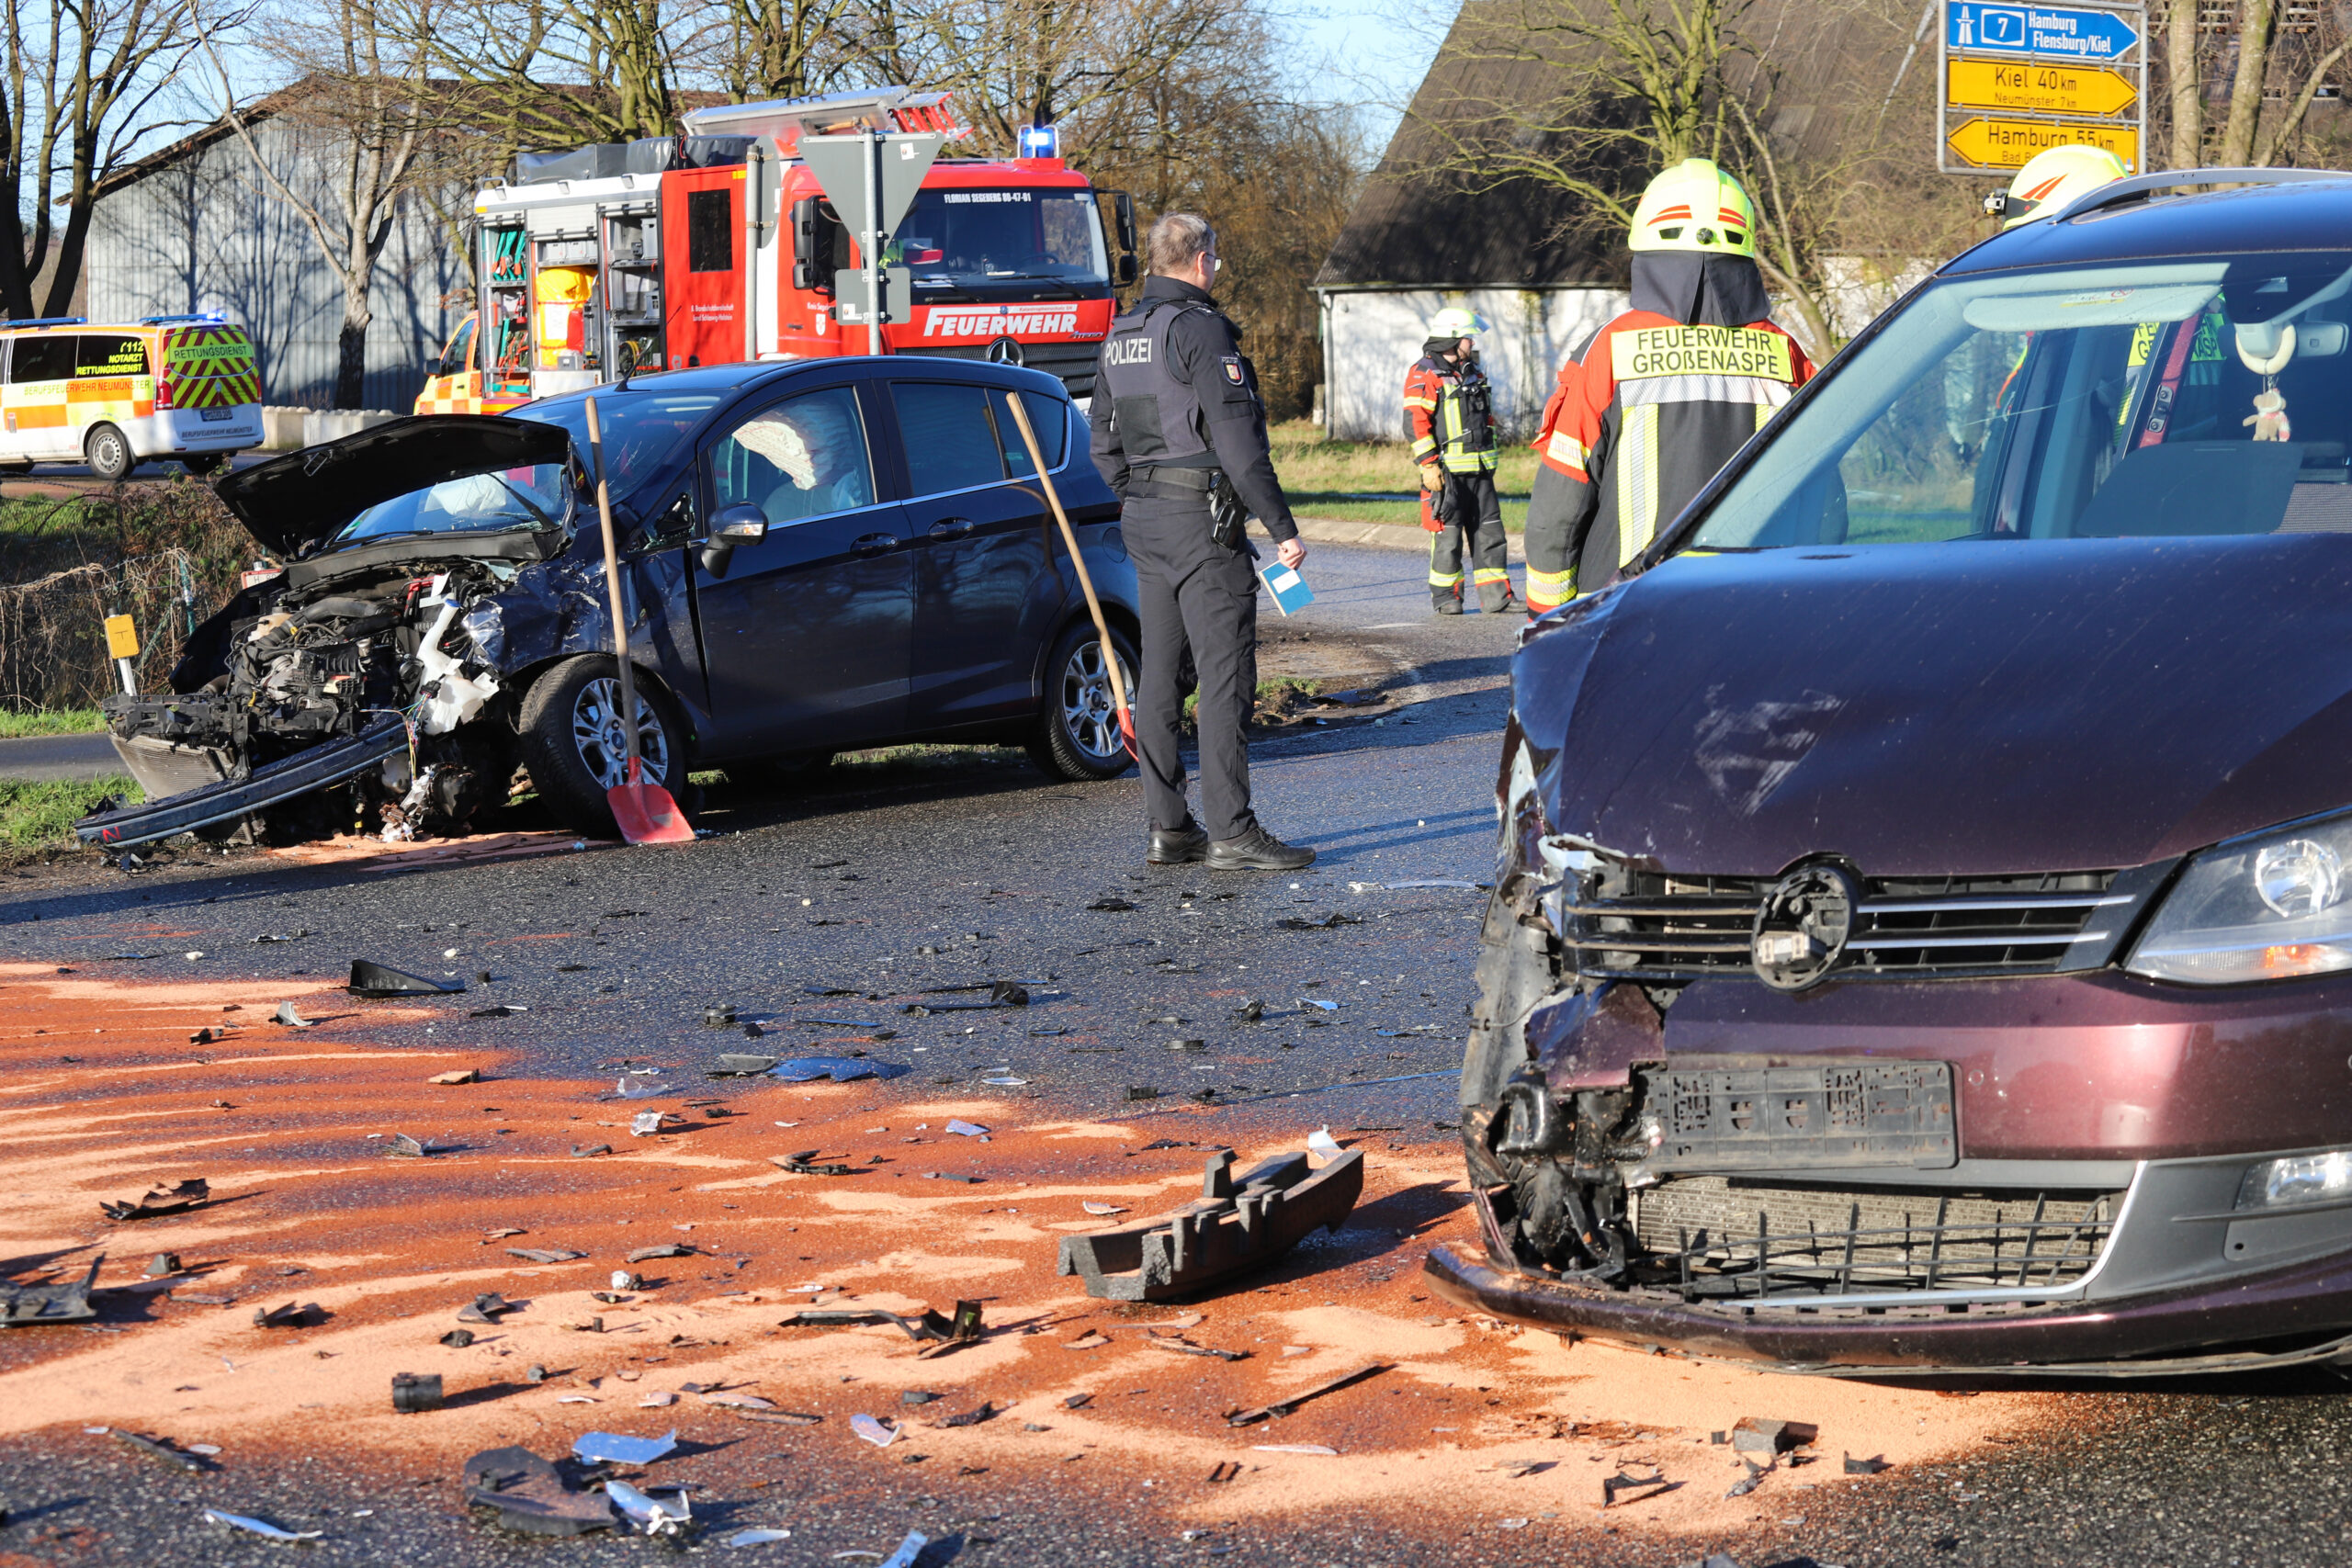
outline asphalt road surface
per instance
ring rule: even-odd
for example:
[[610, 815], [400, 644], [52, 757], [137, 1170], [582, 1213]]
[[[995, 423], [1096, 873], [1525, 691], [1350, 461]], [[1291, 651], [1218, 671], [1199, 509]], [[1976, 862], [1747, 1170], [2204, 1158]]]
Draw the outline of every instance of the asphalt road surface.
[[100, 779], [127, 772], [108, 737], [102, 732], [6, 739], [0, 739], [0, 779], [35, 782]]
[[[1290, 1121], [1395, 1123], [1422, 1145], [1447, 1140], [1482, 893], [1401, 883], [1484, 882], [1491, 871], [1493, 766], [1514, 618], [1432, 619], [1411, 554], [1319, 547], [1307, 563], [1319, 603], [1287, 632], [1283, 656], [1388, 666], [1405, 701], [1369, 719], [1305, 726], [1253, 748], [1258, 808], [1274, 831], [1317, 844], [1318, 863], [1297, 876], [1227, 877], [1140, 863], [1145, 827], [1132, 777], [1091, 788], [1047, 782], [1016, 760], [845, 768], [792, 797], [714, 790], [697, 820], [720, 836], [673, 852], [609, 850], [393, 874], [227, 857], [139, 874], [28, 868], [0, 880], [0, 961], [38, 960], [155, 981], [336, 974], [354, 953], [427, 974], [492, 972], [489, 994], [530, 1010], [472, 1026], [524, 1070], [589, 1079], [614, 1058], [708, 1046], [702, 1010], [790, 1010], [812, 984], [893, 993], [1015, 976], [1056, 995], [1030, 1012], [909, 1019], [891, 1045], [924, 1075], [872, 1089], [880, 1105], [948, 1074], [1018, 1110], [1128, 1117], [1125, 1093], [1147, 1073], [1171, 1097], [1214, 1089], [1235, 1127], [1271, 1106]], [[846, 1549], [888, 1552], [910, 1528], [954, 1543], [958, 1562], [999, 1565], [1228, 1562], [1251, 1564], [1688, 1563], [1719, 1550], [1758, 1564], [2326, 1564], [2346, 1560], [2352, 1404], [2335, 1374], [2312, 1371], [2143, 1390], [2060, 1389], [2033, 1437], [1768, 1506], [1752, 1527], [1716, 1541], [1619, 1533], [1440, 1529], [1407, 1488], [1385, 1508], [1239, 1518], [1201, 1541], [1183, 1541], [1134, 1494], [1072, 1472], [1041, 1482], [904, 1470], [878, 1501], [781, 1436], [763, 1463], [797, 1535], [743, 1560], [816, 1564]], [[323, 1430], [313, 1451], [185, 1476], [70, 1426], [0, 1441], [0, 1564], [281, 1562], [287, 1550], [198, 1523], [198, 1506], [336, 1522], [314, 1562], [474, 1563], [653, 1562], [671, 1550], [636, 1539], [543, 1542], [503, 1537], [460, 1517], [445, 1474], [342, 1451]], [[1167, 1053], [1168, 1018], [1221, 1018], [1232, 995], [1341, 998], [1340, 1023], [1267, 1022], [1244, 1066], [1221, 1042], [1198, 1058]], [[1033, 1031], [1059, 1006], [1080, 1006], [1123, 1054], [1075, 1055]], [[35, 1351], [13, 1332], [0, 1342], [0, 1379]], [[1760, 1377], [1759, 1408], [1810, 1385]]]

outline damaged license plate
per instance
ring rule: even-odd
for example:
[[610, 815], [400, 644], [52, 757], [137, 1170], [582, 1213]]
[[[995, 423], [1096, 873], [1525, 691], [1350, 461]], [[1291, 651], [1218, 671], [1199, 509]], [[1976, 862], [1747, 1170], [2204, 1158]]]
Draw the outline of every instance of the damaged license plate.
[[1661, 1141], [1645, 1165], [1656, 1170], [1757, 1171], [1831, 1167], [1947, 1168], [1957, 1163], [1951, 1066], [1944, 1062], [1819, 1061], [1784, 1066], [1736, 1058], [1711, 1060], [1703, 1068], [1687, 1059], [1644, 1070], [1645, 1102], [1656, 1119]]

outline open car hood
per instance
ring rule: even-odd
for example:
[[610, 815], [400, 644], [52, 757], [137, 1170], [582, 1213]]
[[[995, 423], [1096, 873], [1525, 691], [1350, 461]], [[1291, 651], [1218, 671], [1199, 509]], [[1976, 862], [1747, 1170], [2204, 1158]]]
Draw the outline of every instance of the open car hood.
[[1893, 545], [1679, 557], [1532, 631], [1514, 667], [1514, 696], [1550, 828], [1687, 874], [1772, 875], [1809, 854], [1847, 856], [1865, 875], [1983, 875], [2132, 867], [2352, 799], [2352, 540], [2316, 534], [2266, 536]]
[[539, 422], [489, 415], [433, 415], [402, 417], [338, 440], [297, 451], [228, 477], [213, 487], [224, 503], [264, 547], [284, 558], [314, 547], [360, 512], [413, 491], [477, 474], [567, 460], [571, 438], [561, 427]]

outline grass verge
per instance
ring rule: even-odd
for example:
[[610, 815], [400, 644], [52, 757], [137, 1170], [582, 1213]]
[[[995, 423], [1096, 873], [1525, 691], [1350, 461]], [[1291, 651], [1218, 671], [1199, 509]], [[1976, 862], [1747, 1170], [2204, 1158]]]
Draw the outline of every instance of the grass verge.
[[0, 710], [0, 739], [96, 732], [106, 728], [103, 715], [96, 708], [66, 708], [21, 712]]
[[0, 780], [0, 850], [23, 851], [71, 846], [74, 822], [98, 807], [108, 796], [119, 796], [127, 803], [138, 803], [145, 798], [130, 777], [120, 775], [98, 780], [30, 782]]
[[[1295, 493], [1285, 491], [1285, 499], [1291, 502], [1295, 516], [1352, 522], [1379, 523], [1419, 527], [1419, 509], [1417, 502], [1364, 502], [1332, 499], [1329, 493]], [[1507, 534], [1522, 534], [1528, 511], [1527, 501], [1504, 498], [1499, 508]]]

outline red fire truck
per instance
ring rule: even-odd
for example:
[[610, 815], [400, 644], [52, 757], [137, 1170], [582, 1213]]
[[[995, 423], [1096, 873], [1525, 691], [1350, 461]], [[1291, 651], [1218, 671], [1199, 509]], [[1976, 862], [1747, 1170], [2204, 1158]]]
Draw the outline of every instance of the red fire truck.
[[[416, 413], [501, 412], [533, 399], [648, 371], [712, 364], [866, 352], [867, 331], [839, 321], [833, 289], [837, 271], [864, 265], [852, 231], [796, 152], [799, 136], [860, 131], [967, 133], [953, 122], [944, 95], [894, 88], [694, 110], [684, 135], [518, 158], [514, 180], [481, 190], [475, 200], [476, 305], [453, 332], [415, 404]], [[1112, 291], [1136, 276], [1134, 209], [1126, 192], [1099, 192], [1034, 131], [1024, 135], [1024, 156], [1001, 161], [945, 157], [932, 165], [881, 262], [912, 272], [911, 320], [885, 326], [885, 352], [979, 357], [1028, 365], [1059, 376], [1080, 400], [1091, 396], [1096, 355], [1115, 308]], [[1101, 199], [1109, 197], [1116, 250], [1106, 238]]]

